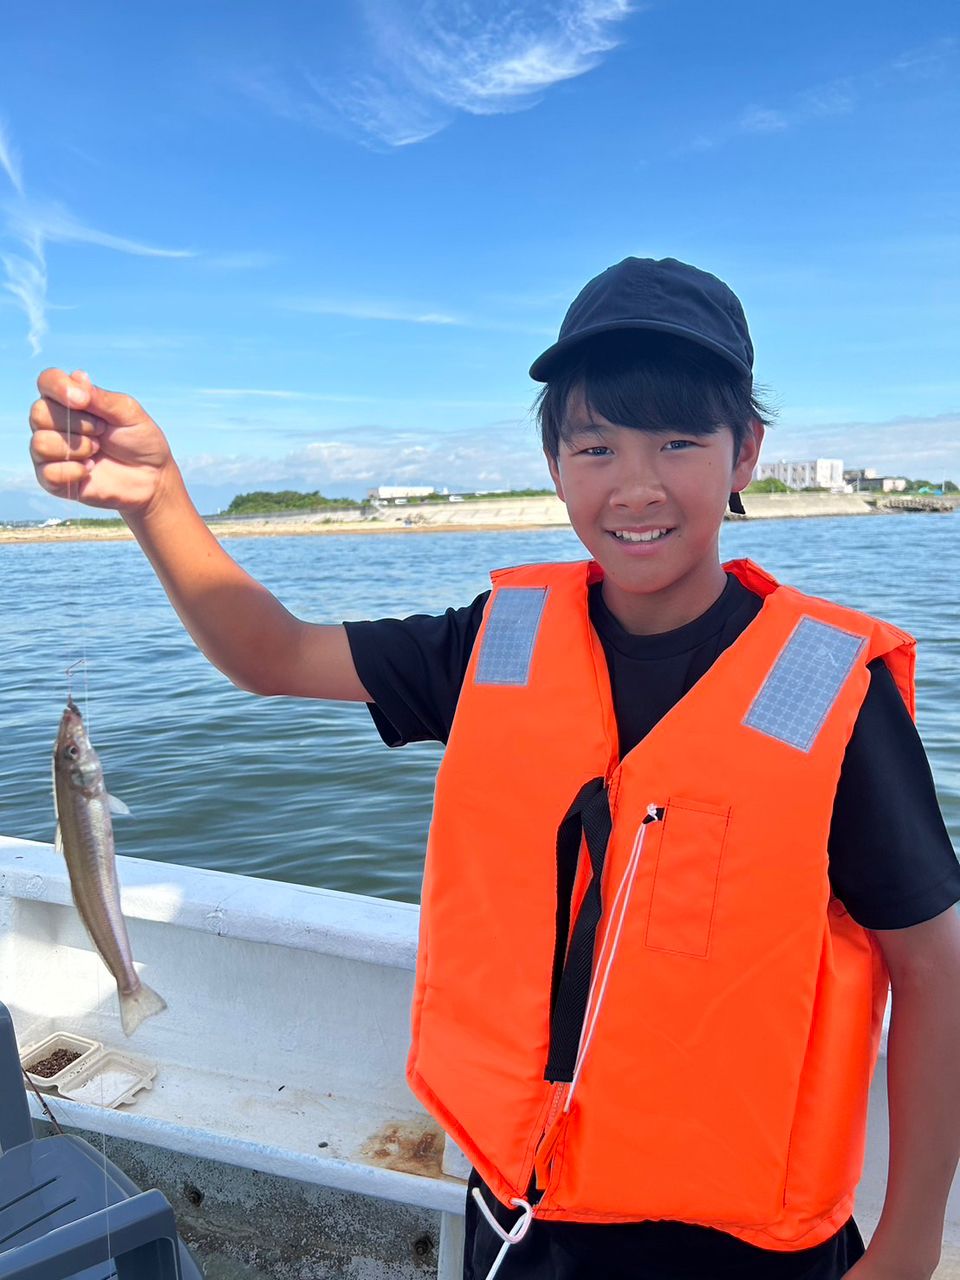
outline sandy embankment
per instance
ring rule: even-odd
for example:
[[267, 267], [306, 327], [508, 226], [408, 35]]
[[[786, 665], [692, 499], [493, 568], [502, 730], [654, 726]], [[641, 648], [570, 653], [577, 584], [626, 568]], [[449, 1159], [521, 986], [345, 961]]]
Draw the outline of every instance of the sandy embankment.
[[[427, 503], [377, 508], [361, 518], [357, 509], [320, 513], [237, 518], [210, 517], [208, 524], [219, 538], [262, 536], [285, 536], [356, 533], [361, 534], [542, 528], [568, 526], [566, 507], [555, 497], [505, 498], [457, 503]], [[132, 538], [127, 527], [110, 524], [102, 530], [90, 525], [79, 527], [64, 525], [22, 528], [0, 527], [0, 542], [24, 542], [93, 540], [116, 541]]]
[[[564, 505], [554, 496], [527, 498], [507, 496], [473, 502], [412, 504], [379, 508], [361, 519], [355, 509], [329, 513], [235, 519], [213, 518], [208, 522], [218, 538], [356, 533], [362, 534], [448, 531], [453, 532], [564, 527], [569, 525]], [[750, 519], [874, 514], [873, 508], [858, 495], [792, 493], [748, 495], [743, 499]], [[112, 541], [128, 539], [132, 536], [126, 528], [111, 524], [103, 529], [65, 524], [42, 528], [0, 527], [0, 543], [94, 540]]]

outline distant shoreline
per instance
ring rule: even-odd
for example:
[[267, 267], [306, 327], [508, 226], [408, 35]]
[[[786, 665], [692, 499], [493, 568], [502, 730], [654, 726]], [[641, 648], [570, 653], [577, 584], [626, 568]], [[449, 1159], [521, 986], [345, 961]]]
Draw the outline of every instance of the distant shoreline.
[[[564, 505], [555, 497], [506, 497], [454, 504], [429, 503], [379, 508], [372, 515], [358, 519], [356, 511], [247, 517], [243, 518], [208, 517], [207, 524], [219, 539], [280, 536], [311, 536], [329, 534], [359, 534], [516, 531], [570, 527]], [[898, 514], [903, 508], [885, 506], [878, 508], [859, 495], [812, 493], [746, 494], [744, 500], [748, 516], [732, 519], [808, 518], [856, 515]], [[61, 525], [28, 527], [0, 526], [0, 544], [94, 541], [112, 542], [133, 540], [127, 527], [110, 524], [101, 530], [92, 525], [74, 526], [67, 522]], [[955, 511], [960, 504], [954, 499], [929, 504], [930, 511]]]

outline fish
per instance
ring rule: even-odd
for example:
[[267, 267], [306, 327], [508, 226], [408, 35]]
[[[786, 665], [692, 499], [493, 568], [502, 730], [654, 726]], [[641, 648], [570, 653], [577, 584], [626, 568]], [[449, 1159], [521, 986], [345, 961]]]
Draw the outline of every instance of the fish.
[[145, 1019], [166, 1009], [166, 1003], [161, 996], [141, 982], [133, 961], [126, 925], [121, 909], [111, 812], [129, 813], [127, 807], [107, 793], [101, 762], [91, 743], [80, 710], [69, 696], [60, 723], [53, 753], [53, 780], [57, 830], [56, 844], [66, 859], [74, 902], [97, 951], [117, 983], [122, 1029], [130, 1037]]

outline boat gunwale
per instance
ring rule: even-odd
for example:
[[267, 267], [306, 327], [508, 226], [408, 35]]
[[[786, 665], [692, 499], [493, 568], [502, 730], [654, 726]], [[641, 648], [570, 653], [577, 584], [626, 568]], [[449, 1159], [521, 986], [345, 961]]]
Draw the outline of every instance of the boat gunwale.
[[[270, 944], [411, 971], [415, 969], [419, 919], [419, 905], [209, 869], [117, 856], [123, 912], [126, 918], [154, 922], [246, 941]], [[66, 863], [51, 844], [0, 836], [0, 896], [66, 906], [73, 904]]]

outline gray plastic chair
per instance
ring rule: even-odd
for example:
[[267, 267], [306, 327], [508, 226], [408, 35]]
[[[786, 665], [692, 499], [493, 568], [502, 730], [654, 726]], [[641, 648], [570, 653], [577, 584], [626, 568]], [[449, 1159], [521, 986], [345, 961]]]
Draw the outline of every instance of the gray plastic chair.
[[164, 1196], [158, 1190], [150, 1190], [51, 1230], [46, 1228], [46, 1217], [40, 1225], [44, 1233], [28, 1242], [0, 1253], [0, 1275], [6, 1280], [67, 1280], [74, 1277], [115, 1276], [120, 1280], [181, 1280], [177, 1234], [173, 1211]]
[[0, 1280], [141, 1280], [201, 1280], [201, 1273], [177, 1235], [173, 1212], [167, 1200], [156, 1190], [143, 1192], [114, 1164], [83, 1139], [68, 1134], [35, 1139], [12, 1021], [8, 1009], [0, 1002]]

